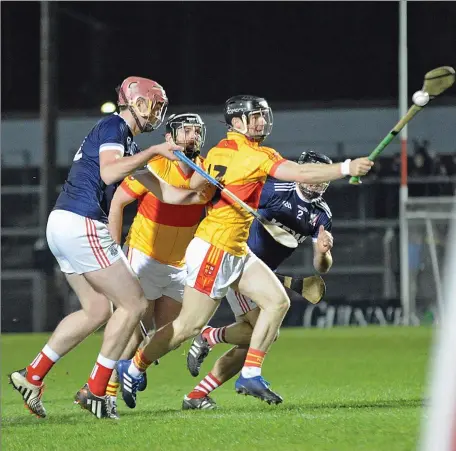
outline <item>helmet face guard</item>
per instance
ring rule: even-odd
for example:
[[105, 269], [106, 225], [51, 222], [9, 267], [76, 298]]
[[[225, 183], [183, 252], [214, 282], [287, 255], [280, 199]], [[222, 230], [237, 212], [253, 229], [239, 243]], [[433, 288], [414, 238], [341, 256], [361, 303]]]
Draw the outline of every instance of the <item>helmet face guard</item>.
[[272, 132], [273, 124], [273, 116], [271, 108], [263, 108], [248, 113], [247, 118], [243, 114], [242, 119], [246, 130], [244, 134], [251, 139], [257, 141], [263, 141]]
[[[183, 114], [174, 114], [169, 117], [166, 123], [166, 132], [171, 134], [173, 141], [177, 144], [184, 146], [184, 152], [188, 158], [194, 160], [200, 153], [204, 145], [206, 137], [206, 127], [200, 116], [198, 114], [190, 113], [185, 113]], [[194, 134], [194, 138], [187, 142], [186, 137], [188, 130], [193, 130]], [[184, 141], [178, 139], [179, 130], [182, 130], [184, 135]]]
[[168, 100], [164, 98], [156, 98], [153, 100], [149, 100], [148, 109], [146, 113], [142, 117], [147, 120], [143, 128], [142, 132], [150, 132], [159, 128], [162, 124], [164, 120], [166, 113], [168, 105]]
[[298, 183], [299, 188], [305, 198], [312, 201], [316, 200], [322, 197], [329, 185], [329, 181], [324, 183], [316, 184], [310, 184]]
[[[322, 197], [329, 185], [329, 181], [317, 184], [312, 184], [298, 183], [298, 186], [304, 197], [311, 201], [314, 201]], [[311, 151], [307, 152], [303, 152], [298, 160], [298, 164], [312, 163], [317, 164], [332, 164], [332, 160], [325, 155], [321, 154]]]
[[[130, 77], [123, 81], [122, 85], [117, 89], [118, 93], [118, 105], [123, 106], [128, 108], [135, 120], [137, 125], [141, 132], [150, 132], [160, 127], [163, 122], [166, 112], [168, 104], [168, 100], [165, 92], [162, 86], [155, 81], [139, 77]], [[147, 106], [146, 111], [141, 112], [138, 107], [138, 102], [142, 100]], [[140, 121], [139, 117], [146, 121]]]
[[[272, 132], [273, 124], [273, 116], [272, 111], [267, 102], [264, 98], [247, 95], [242, 95], [229, 98], [225, 104], [224, 116], [226, 124], [232, 129], [246, 136], [251, 140], [261, 142]], [[242, 129], [234, 127], [232, 124], [232, 118], [240, 118], [243, 124]]]

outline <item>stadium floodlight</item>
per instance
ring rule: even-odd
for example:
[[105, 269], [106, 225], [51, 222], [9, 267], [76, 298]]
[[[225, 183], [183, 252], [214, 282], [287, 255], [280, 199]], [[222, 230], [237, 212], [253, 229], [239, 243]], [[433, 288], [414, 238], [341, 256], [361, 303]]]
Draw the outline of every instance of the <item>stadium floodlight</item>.
[[115, 112], [116, 108], [115, 104], [112, 102], [105, 102], [101, 107], [101, 112], [105, 114], [109, 114]]

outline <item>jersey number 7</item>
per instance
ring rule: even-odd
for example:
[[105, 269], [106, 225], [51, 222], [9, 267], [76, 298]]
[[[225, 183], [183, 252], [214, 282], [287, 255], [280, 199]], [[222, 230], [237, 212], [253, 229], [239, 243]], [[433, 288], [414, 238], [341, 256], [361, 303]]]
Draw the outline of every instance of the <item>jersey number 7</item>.
[[223, 178], [227, 170], [227, 167], [222, 165], [214, 165], [213, 170], [218, 174], [214, 174], [212, 170], [212, 164], [210, 164], [208, 168], [208, 170], [209, 174], [213, 175], [216, 180], [221, 181]]

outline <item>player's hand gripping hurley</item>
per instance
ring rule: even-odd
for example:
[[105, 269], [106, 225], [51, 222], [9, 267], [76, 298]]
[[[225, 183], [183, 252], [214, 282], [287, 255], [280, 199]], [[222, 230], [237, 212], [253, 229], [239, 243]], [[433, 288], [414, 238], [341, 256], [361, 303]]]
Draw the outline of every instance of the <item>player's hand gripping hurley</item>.
[[[452, 67], [446, 66], [442, 66], [426, 73], [423, 86], [421, 91], [428, 95], [430, 101], [442, 93], [454, 84], [455, 80], [455, 71]], [[415, 104], [411, 106], [407, 112], [399, 121], [389, 133], [371, 153], [368, 157], [373, 162], [381, 153], [384, 149], [414, 116], [424, 108], [428, 102], [426, 101], [420, 106]], [[350, 177], [350, 184], [361, 184], [360, 177]]]
[[290, 248], [297, 248], [298, 243], [294, 236], [277, 226], [273, 224], [248, 205], [227, 189], [221, 183], [206, 172], [180, 151], [176, 151], [175, 154], [178, 158], [189, 166], [213, 185], [220, 189], [222, 193], [229, 197], [236, 202], [243, 208], [255, 217], [272, 237], [279, 243]]

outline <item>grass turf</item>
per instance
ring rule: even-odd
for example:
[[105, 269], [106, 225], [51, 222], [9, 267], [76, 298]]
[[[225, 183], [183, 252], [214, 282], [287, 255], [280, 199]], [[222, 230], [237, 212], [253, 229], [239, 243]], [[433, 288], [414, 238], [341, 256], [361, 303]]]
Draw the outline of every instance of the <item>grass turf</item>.
[[[421, 416], [431, 338], [431, 328], [370, 327], [366, 328], [304, 329], [284, 329], [266, 360], [263, 373], [285, 400], [281, 406], [270, 406], [254, 398], [236, 395], [233, 379], [212, 394], [219, 406], [218, 411], [180, 411], [182, 397], [196, 385], [200, 378], [192, 378], [186, 370], [185, 359], [188, 343], [162, 359], [160, 365], [149, 370], [149, 385], [146, 391], [139, 394], [137, 409], [130, 410], [119, 400], [121, 421], [99, 420], [72, 403], [73, 396], [88, 377], [101, 342], [101, 334], [95, 334], [57, 364], [46, 379], [47, 387], [43, 398], [49, 417], [38, 420], [26, 411], [18, 394], [8, 385], [6, 374], [23, 367], [35, 357], [48, 335], [2, 335], [2, 449], [7, 451], [48, 450], [79, 451], [124, 450], [133, 451], [228, 450], [371, 451], [410, 451], [416, 448]], [[227, 347], [220, 344], [210, 355], [203, 366], [202, 377], [210, 370], [212, 363]]]

